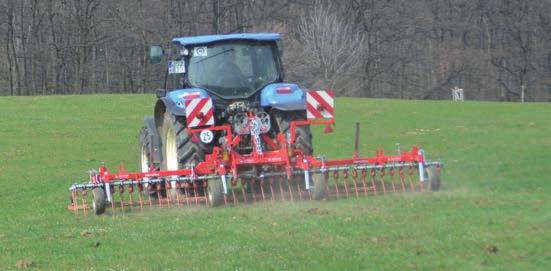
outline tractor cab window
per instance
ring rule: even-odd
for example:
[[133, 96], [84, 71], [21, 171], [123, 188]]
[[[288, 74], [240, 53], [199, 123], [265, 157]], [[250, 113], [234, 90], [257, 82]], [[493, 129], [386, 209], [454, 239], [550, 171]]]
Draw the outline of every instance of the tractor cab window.
[[275, 82], [280, 79], [276, 56], [273, 50], [276, 49], [272, 43], [247, 41], [243, 42], [220, 43], [203, 46], [196, 46], [190, 50], [191, 55], [189, 63], [188, 74], [188, 82], [193, 86], [204, 88], [225, 99], [245, 98], [253, 94], [261, 88], [270, 83]]

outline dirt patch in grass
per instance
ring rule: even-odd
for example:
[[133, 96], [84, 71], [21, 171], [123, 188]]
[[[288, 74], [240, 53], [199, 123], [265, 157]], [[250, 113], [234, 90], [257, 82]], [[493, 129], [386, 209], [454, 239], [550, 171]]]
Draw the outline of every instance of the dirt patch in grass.
[[35, 265], [34, 261], [33, 261], [29, 259], [21, 259], [23, 260], [18, 260], [15, 265], [16, 268], [21, 269], [25, 269], [34, 267]]

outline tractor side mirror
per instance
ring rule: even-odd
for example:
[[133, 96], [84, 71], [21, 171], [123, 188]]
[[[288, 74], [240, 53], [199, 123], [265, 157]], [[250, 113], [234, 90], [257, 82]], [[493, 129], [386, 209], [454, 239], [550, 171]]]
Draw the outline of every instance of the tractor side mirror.
[[150, 64], [159, 64], [161, 61], [164, 51], [162, 47], [158, 45], [155, 45], [151, 46], [149, 55], [150, 59]]

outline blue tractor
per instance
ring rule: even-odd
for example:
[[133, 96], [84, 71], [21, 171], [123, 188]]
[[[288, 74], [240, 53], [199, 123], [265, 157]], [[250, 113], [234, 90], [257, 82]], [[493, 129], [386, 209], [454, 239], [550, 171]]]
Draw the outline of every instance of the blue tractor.
[[[279, 133], [288, 135], [291, 121], [306, 120], [305, 91], [296, 84], [285, 82], [282, 61], [282, 43], [280, 33], [241, 33], [239, 34], [214, 35], [174, 38], [172, 42], [172, 48], [163, 48], [159, 46], [152, 46], [150, 50], [150, 63], [156, 64], [166, 61], [168, 66], [167, 75], [177, 79], [179, 87], [171, 90], [166, 90], [166, 78], [165, 89], [156, 90], [157, 101], [155, 105], [153, 115], [145, 118], [145, 123], [140, 134], [140, 163], [142, 172], [153, 170], [176, 170], [193, 167], [204, 160], [206, 155], [212, 152], [214, 146], [224, 146], [224, 131], [211, 131], [198, 137], [189, 131], [189, 126], [212, 125], [231, 125], [233, 133], [238, 133], [246, 126], [247, 116], [254, 114], [261, 125], [260, 133], [275, 140]], [[308, 125], [297, 126], [293, 149], [299, 149], [305, 156], [313, 153], [311, 130]], [[167, 189], [156, 187], [149, 187], [144, 194], [151, 197], [176, 197], [168, 194], [183, 193], [183, 189]], [[193, 122], [189, 119], [191, 107], [199, 105], [189, 103], [200, 98], [210, 98], [211, 104], [204, 104], [193, 113], [204, 122]], [[267, 145], [253, 146], [252, 140], [243, 140], [235, 151], [244, 154], [252, 153], [254, 148], [271, 148]], [[255, 176], [268, 169], [261, 166], [252, 166], [246, 169]], [[220, 205], [220, 198], [211, 199], [212, 205]]]

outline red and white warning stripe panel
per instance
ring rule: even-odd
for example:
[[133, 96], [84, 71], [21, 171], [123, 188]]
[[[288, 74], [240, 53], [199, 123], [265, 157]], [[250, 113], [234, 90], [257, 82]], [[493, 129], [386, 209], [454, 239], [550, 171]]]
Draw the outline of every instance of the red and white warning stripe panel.
[[334, 118], [334, 95], [333, 91], [308, 91], [306, 97], [307, 118], [310, 119], [324, 118], [329, 119]]
[[190, 99], [185, 101], [185, 107], [187, 123], [187, 127], [194, 127], [210, 125], [214, 125], [214, 113], [213, 104], [211, 98], [199, 98], [195, 99]]

